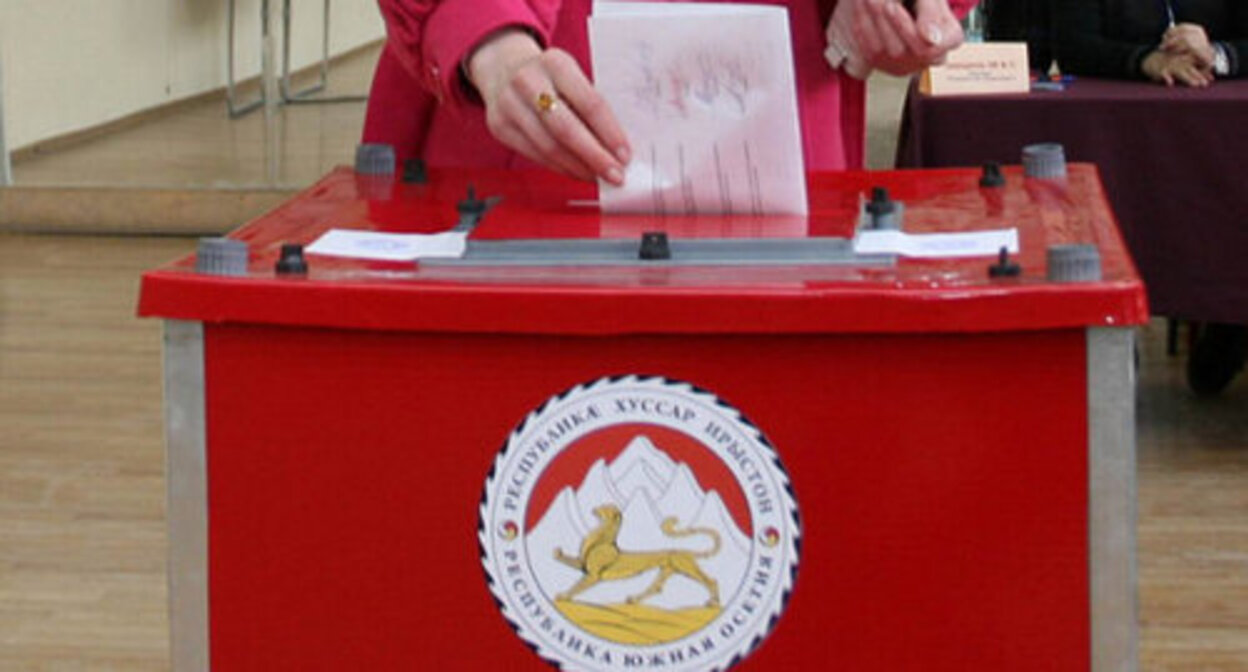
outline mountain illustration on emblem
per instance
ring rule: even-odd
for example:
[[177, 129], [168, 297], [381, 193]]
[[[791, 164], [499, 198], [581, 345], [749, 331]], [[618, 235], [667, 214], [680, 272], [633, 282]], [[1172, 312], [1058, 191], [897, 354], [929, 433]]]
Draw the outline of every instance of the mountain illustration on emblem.
[[751, 534], [740, 529], [717, 490], [704, 490], [691, 466], [674, 460], [644, 435], [637, 435], [613, 461], [599, 459], [591, 465], [578, 487], [566, 486], [557, 495], [528, 534], [526, 541], [531, 566], [543, 590], [565, 616], [590, 632], [615, 642], [644, 645], [673, 641], [700, 629], [713, 620], [743, 582], [751, 553]]

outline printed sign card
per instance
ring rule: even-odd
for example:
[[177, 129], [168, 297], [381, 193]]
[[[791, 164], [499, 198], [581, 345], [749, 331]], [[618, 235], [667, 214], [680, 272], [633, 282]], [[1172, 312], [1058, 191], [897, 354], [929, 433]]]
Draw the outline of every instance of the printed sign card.
[[930, 67], [923, 73], [920, 83], [921, 92], [931, 96], [989, 94], [1015, 94], [1028, 93], [1030, 89], [1030, 76], [1027, 45], [1023, 42], [983, 42], [979, 43], [966, 43], [948, 54], [947, 61], [943, 65]]

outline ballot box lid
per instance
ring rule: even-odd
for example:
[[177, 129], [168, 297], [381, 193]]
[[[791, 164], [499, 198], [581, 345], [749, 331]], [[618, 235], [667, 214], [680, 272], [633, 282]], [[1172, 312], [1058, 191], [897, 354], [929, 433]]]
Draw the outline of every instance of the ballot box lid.
[[[194, 254], [143, 275], [138, 311], [143, 316], [214, 323], [242, 323], [354, 329], [451, 332], [587, 334], [966, 332], [1126, 326], [1148, 319], [1144, 289], [1120, 235], [1094, 165], [1072, 164], [1064, 179], [1025, 179], [1020, 167], [1005, 166], [1003, 187], [980, 186], [980, 169], [815, 173], [808, 176], [809, 216], [702, 215], [603, 215], [595, 205], [596, 187], [538, 171], [430, 170], [424, 183], [361, 175], [342, 167], [271, 212], [228, 234], [228, 239], [245, 243], [247, 259], [232, 276], [197, 269]], [[684, 264], [667, 261], [615, 264], [488, 266], [363, 260], [307, 254], [307, 270], [276, 271], [283, 246], [311, 243], [333, 228], [399, 233], [434, 233], [450, 230], [463, 220], [459, 207], [470, 187], [489, 207], [470, 236], [471, 241], [639, 241], [645, 232], [664, 232], [670, 241], [785, 239], [803, 244], [853, 236], [875, 188], [883, 187], [902, 207], [902, 228], [909, 234], [1017, 229], [1020, 250], [1007, 261], [1018, 273], [991, 272], [997, 258], [896, 258], [888, 263], [725, 265]], [[1063, 281], [1049, 279], [1050, 251], [1068, 245], [1093, 246], [1100, 259], [1099, 278], [1083, 276]]]

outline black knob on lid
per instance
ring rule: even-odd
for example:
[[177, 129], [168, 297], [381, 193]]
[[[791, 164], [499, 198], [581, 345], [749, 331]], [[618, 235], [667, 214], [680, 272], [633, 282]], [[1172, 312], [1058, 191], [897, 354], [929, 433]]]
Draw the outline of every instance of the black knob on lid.
[[1003, 278], [1018, 277], [1021, 273], [1021, 266], [1010, 259], [1007, 247], [1002, 246], [999, 251], [997, 262], [989, 267], [988, 273], [991, 278]]
[[665, 232], [647, 232], [642, 234], [639, 256], [640, 260], [666, 260], [671, 258], [671, 252], [668, 237]]
[[866, 209], [869, 214], [878, 216], [892, 213], [896, 210], [896, 205], [890, 198], [887, 189], [881, 186], [877, 186], [872, 188], [872, 194], [871, 201], [867, 204]]
[[1005, 178], [1001, 171], [1000, 163], [993, 161], [983, 163], [983, 170], [979, 184], [981, 187], [992, 188], [997, 188], [1005, 185]]
[[406, 183], [419, 184], [424, 184], [428, 183], [427, 168], [425, 161], [420, 158], [410, 158], [405, 160], [403, 166], [402, 181]]
[[299, 244], [283, 244], [281, 248], [281, 253], [275, 267], [275, 272], [280, 275], [293, 275], [306, 274], [308, 270], [308, 266], [305, 258], [303, 245]]
[[458, 202], [457, 207], [457, 211], [462, 215], [480, 215], [484, 213], [486, 209], [486, 201], [477, 198], [475, 186], [470, 184], [467, 188], [467, 193], [464, 199]]

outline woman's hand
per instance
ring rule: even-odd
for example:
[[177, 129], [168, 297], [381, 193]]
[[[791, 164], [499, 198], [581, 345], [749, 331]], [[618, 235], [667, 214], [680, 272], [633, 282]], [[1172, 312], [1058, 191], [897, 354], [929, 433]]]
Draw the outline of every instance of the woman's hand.
[[1180, 23], [1169, 28], [1163, 36], [1160, 50], [1170, 54], [1190, 54], [1201, 68], [1211, 68], [1214, 61], [1215, 50], [1204, 28], [1198, 24], [1188, 23]]
[[573, 57], [559, 49], [543, 49], [527, 31], [513, 28], [500, 31], [485, 40], [468, 58], [465, 71], [485, 102], [488, 129], [500, 142], [537, 163], [588, 182], [598, 176], [613, 184], [622, 184], [625, 166], [632, 155], [627, 138], [607, 103], [594, 88]]
[[1195, 55], [1187, 53], [1170, 53], [1160, 49], [1151, 52], [1143, 61], [1141, 67], [1145, 75], [1151, 79], [1172, 86], [1177, 82], [1193, 87], [1204, 87], [1210, 85], [1214, 78], [1210, 70], [1199, 63]]
[[960, 23], [950, 8], [947, 0], [915, 0], [913, 16], [899, 0], [839, 0], [855, 3], [854, 38], [864, 60], [873, 67], [895, 75], [906, 75], [943, 62], [946, 54], [963, 42], [964, 36]]

